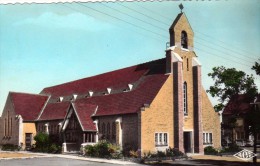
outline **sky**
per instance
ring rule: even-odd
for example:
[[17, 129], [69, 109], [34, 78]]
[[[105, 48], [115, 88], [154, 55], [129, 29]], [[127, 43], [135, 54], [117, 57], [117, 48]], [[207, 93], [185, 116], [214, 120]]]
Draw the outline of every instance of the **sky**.
[[[83, 78], [165, 57], [166, 44], [169, 40], [169, 27], [180, 12], [179, 3], [183, 4], [185, 13], [193, 29], [195, 35], [194, 39], [195, 51], [202, 65], [202, 79], [204, 88], [208, 89], [214, 82], [207, 75], [213, 67], [222, 65], [228, 68], [232, 67], [254, 75], [256, 84], [260, 86], [260, 79], [251, 68], [260, 56], [260, 4], [258, 0], [198, 1], [192, 1], [117, 2], [35, 4], [16, 4], [0, 5], [0, 115], [4, 107], [9, 91], [38, 94], [44, 88]], [[216, 104], [216, 99], [210, 98], [213, 104]]]

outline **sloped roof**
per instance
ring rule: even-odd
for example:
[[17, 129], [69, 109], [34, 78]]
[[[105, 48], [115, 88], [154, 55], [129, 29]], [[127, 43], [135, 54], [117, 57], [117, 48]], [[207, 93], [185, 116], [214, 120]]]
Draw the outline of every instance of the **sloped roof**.
[[[232, 97], [227, 105], [224, 109], [223, 114], [225, 115], [238, 114], [242, 114], [246, 113], [252, 109], [252, 104], [249, 104], [254, 102], [254, 98], [253, 97], [246, 94], [239, 94], [241, 95], [236, 95]], [[258, 95], [258, 100], [260, 97], [260, 95]]]
[[144, 106], [144, 104], [150, 104], [155, 97], [165, 81], [168, 76], [164, 75], [156, 75], [152, 76], [146, 76], [141, 84], [134, 90], [129, 92], [100, 96], [95, 96], [90, 98], [86, 98], [80, 99], [78, 100], [86, 103], [98, 105], [98, 109], [96, 115], [94, 116], [114, 115], [135, 113], [140, 110], [140, 108]]
[[148, 68], [145, 68], [141, 65], [136, 65], [138, 66], [134, 66], [114, 71], [82, 79], [70, 82], [55, 86], [46, 88], [42, 90], [41, 94], [51, 94], [53, 98], [61, 96], [65, 96], [75, 94], [79, 94], [86, 93], [89, 91], [100, 91], [104, 90], [109, 87], [113, 89], [116, 89], [120, 87], [125, 87], [130, 83], [137, 81], [140, 77], [148, 71]]
[[170, 30], [174, 29], [174, 28], [181, 18], [183, 15], [187, 21], [187, 22], [189, 26], [189, 27], [192, 31], [193, 32], [192, 28], [184, 12], [180, 13], [179, 13], [172, 24], [169, 29]]
[[48, 103], [43, 112], [39, 118], [38, 120], [56, 120], [60, 119], [62, 120], [64, 119], [69, 108], [71, 103], [69, 102], [62, 102], [58, 103]]
[[98, 106], [99, 107], [95, 116], [137, 113], [144, 104], [150, 104], [157, 94], [166, 80], [170, 76], [165, 74], [165, 69], [166, 65], [165, 58], [146, 63], [122, 69], [91, 77], [47, 88], [46, 88], [41, 92], [50, 94], [55, 97], [62, 96], [71, 95], [75, 93], [79, 94], [83, 94], [90, 90], [97, 91], [101, 91], [109, 87], [113, 90], [118, 88], [119, 89], [125, 87], [130, 83], [138, 82], [138, 85], [131, 91], [127, 92], [123, 92], [106, 95], [93, 96], [88, 98], [80, 98], [75, 101], [87, 104]]
[[96, 126], [95, 126], [91, 117], [95, 112], [98, 106], [94, 105], [87, 104], [83, 102], [76, 102], [72, 104], [75, 112], [81, 125], [83, 129], [83, 131], [96, 131]]
[[36, 120], [36, 119], [43, 108], [49, 97], [44, 95], [30, 94], [22, 93], [10, 92], [10, 97], [14, 107], [14, 110], [17, 115], [21, 115], [24, 121], [31, 121]]
[[172, 24], [169, 29], [173, 29], [176, 25], [179, 20], [184, 13], [179, 13]]

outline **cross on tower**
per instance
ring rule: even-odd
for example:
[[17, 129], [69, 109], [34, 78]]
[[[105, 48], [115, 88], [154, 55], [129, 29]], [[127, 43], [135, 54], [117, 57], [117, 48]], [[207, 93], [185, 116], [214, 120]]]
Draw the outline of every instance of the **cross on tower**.
[[184, 8], [182, 4], [182, 2], [179, 6], [180, 10], [181, 8], [181, 14], [182, 12], [183, 7]]

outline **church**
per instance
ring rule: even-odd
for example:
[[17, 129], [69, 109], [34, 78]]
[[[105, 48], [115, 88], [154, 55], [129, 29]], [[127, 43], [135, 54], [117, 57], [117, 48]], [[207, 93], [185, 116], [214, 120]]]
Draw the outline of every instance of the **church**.
[[24, 149], [30, 148], [34, 142], [33, 138], [37, 133], [42, 132], [53, 135], [62, 140], [63, 144], [63, 152], [74, 151], [78, 151], [82, 145], [91, 145], [101, 140], [107, 140], [112, 143], [119, 145], [123, 149], [127, 148], [138, 151], [140, 155], [146, 152], [165, 151], [168, 147], [176, 148], [185, 153], [198, 153], [203, 154], [204, 147], [211, 146], [218, 148], [221, 146], [220, 121], [218, 113], [215, 112], [211, 103], [202, 85], [201, 74], [202, 67], [194, 50], [193, 44], [194, 33], [184, 12], [180, 12], [169, 29], [170, 41], [170, 46], [166, 49], [164, 58], [98, 75], [69, 82], [63, 84], [45, 88], [38, 94], [34, 94], [13, 92], [9, 92], [3, 112], [0, 121], [0, 145], [9, 144], [19, 145]]

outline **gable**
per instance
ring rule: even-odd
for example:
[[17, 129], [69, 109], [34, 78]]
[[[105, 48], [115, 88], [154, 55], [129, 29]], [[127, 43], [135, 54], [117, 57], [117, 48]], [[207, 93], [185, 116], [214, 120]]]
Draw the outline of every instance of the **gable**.
[[183, 38], [182, 36], [182, 32], [184, 32], [185, 36], [186, 39], [187, 37], [187, 48], [193, 48], [193, 41], [194, 33], [190, 24], [185, 14], [184, 13], [180, 13], [176, 18], [171, 26], [169, 30], [170, 36], [170, 45], [173, 46], [180, 46], [181, 44], [181, 39]]
[[[96, 126], [95, 126], [91, 117], [96, 111], [98, 107], [94, 105], [90, 105], [85, 103], [79, 102], [75, 103], [72, 103], [70, 108], [65, 117], [64, 120], [62, 128], [63, 132], [64, 131], [68, 129], [72, 129], [72, 127], [77, 127], [75, 126], [79, 125], [82, 131], [96, 131]], [[75, 125], [76, 124], [78, 125]]]
[[98, 107], [99, 106], [87, 104], [83, 102], [72, 103], [74, 110], [74, 111], [81, 126], [83, 131], [96, 131], [96, 127], [93, 122], [92, 118], [91, 118], [93, 114], [97, 111]]
[[29, 94], [23, 93], [10, 92], [9, 94], [10, 100], [13, 106], [13, 109], [16, 115], [21, 115], [24, 121], [32, 121], [36, 120], [39, 114], [44, 107], [49, 97], [44, 95]]
[[187, 30], [193, 34], [193, 31], [191, 26], [185, 14], [186, 13], [182, 13], [178, 14], [178, 15], [172, 24], [169, 29], [171, 30], [175, 30], [175, 31], [179, 29]]
[[11, 100], [10, 93], [9, 94], [6, 101], [3, 111], [1, 117], [3, 119], [7, 117], [9, 113], [15, 115], [13, 104]]

